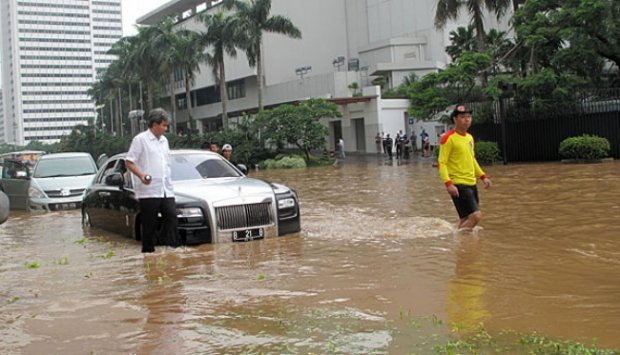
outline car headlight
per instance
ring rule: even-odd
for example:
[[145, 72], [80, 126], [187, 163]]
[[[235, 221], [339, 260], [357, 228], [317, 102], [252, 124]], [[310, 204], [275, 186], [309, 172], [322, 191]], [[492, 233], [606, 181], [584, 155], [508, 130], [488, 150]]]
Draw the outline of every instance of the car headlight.
[[30, 198], [46, 198], [46, 195], [39, 189], [35, 187], [31, 186], [30, 185], [28, 192], [29, 199]]
[[282, 209], [291, 208], [295, 206], [295, 199], [293, 198], [286, 198], [278, 200], [278, 209]]
[[198, 217], [202, 218], [203, 216], [202, 211], [200, 208], [194, 207], [189, 207], [187, 208], [177, 208], [177, 217], [180, 218], [193, 218]]

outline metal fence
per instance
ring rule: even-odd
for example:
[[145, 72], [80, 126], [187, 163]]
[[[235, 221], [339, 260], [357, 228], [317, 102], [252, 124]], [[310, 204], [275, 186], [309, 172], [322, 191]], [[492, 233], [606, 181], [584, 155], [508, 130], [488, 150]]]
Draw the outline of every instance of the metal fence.
[[497, 141], [505, 162], [547, 161], [560, 160], [559, 149], [560, 142], [569, 137], [580, 136], [585, 134], [603, 137], [609, 140], [611, 147], [610, 156], [616, 159], [620, 158], [620, 89], [607, 89], [585, 91], [575, 96], [575, 100], [569, 103], [548, 103], [543, 109], [533, 109], [517, 104], [511, 99], [506, 99], [501, 102], [481, 102], [472, 104], [475, 117], [479, 113], [485, 116], [473, 124], [470, 130], [476, 141]]

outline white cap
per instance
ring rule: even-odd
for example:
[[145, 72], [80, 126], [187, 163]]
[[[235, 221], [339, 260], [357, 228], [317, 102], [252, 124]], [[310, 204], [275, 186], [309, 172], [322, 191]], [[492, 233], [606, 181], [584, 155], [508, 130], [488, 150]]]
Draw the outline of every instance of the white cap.
[[231, 150], [232, 152], [233, 149], [231, 145], [230, 144], [226, 144], [222, 147], [222, 151], [229, 150]]

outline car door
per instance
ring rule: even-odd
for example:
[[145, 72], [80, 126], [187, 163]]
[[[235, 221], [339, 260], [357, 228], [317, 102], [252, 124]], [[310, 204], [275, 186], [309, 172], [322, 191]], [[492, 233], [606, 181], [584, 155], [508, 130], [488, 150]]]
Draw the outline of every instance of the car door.
[[139, 202], [135, 195], [133, 184], [132, 174], [126, 169], [125, 160], [120, 159], [116, 169], [122, 174], [124, 183], [123, 188], [119, 193], [118, 197], [119, 213], [121, 224], [119, 227], [119, 233], [131, 237], [133, 236], [133, 230], [135, 223], [135, 219], [139, 209]]
[[27, 165], [15, 160], [5, 160], [2, 164], [2, 173], [0, 183], [2, 185], [2, 189], [9, 198], [11, 210], [28, 210], [29, 199], [28, 192], [30, 185], [30, 171]]
[[[127, 211], [127, 196], [133, 193], [128, 188], [127, 181], [129, 174], [125, 166], [123, 159], [118, 159], [111, 174], [114, 174], [122, 176], [123, 182], [122, 186], [110, 184], [105, 187], [107, 201], [106, 208], [109, 218], [108, 224], [112, 230], [116, 233], [127, 236], [131, 235], [131, 229], [129, 226]], [[106, 180], [104, 176], [104, 182]]]
[[97, 228], [113, 231], [114, 227], [110, 224], [114, 222], [114, 217], [110, 214], [114, 212], [110, 210], [109, 200], [111, 195], [111, 187], [105, 184], [105, 177], [114, 172], [117, 161], [115, 160], [106, 162], [105, 166], [96, 177], [94, 183], [89, 189], [87, 198], [84, 202], [84, 209], [88, 212], [92, 225]]

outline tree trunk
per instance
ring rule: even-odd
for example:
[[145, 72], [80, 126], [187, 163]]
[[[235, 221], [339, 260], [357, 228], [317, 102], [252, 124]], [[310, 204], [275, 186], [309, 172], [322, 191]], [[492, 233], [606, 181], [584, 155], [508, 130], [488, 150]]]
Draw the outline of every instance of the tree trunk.
[[120, 136], [123, 137], [124, 134], [123, 129], [124, 129], [123, 125], [123, 121], [122, 102], [122, 91], [120, 87], [118, 89], [118, 124]]
[[298, 147], [299, 150], [303, 152], [304, 156], [304, 161], [305, 159], [306, 164], [309, 164], [310, 158], [310, 152], [308, 148], [304, 145], [303, 145], [298, 142], [293, 144]]
[[139, 81], [139, 92], [140, 108], [141, 110], [145, 110], [144, 109], [143, 92], [142, 81]]
[[190, 85], [191, 79], [186, 70], [185, 75], [185, 85], [186, 99], [188, 114], [188, 126], [189, 128], [188, 135], [191, 140], [191, 138], [193, 126], [192, 103], [190, 87]]
[[110, 101], [110, 125], [109, 130], [110, 134], [114, 135], [114, 111], [115, 103], [113, 98], [111, 98]]
[[[483, 53], [486, 48], [486, 40], [485, 35], [484, 26], [481, 20], [479, 21], [475, 21], [476, 35], [477, 49], [479, 53]], [[481, 81], [481, 85], [484, 89], [487, 85], [488, 81], [488, 74], [486, 69], [481, 71], [480, 76]]]
[[153, 85], [151, 81], [147, 82], [147, 117], [149, 112], [153, 109]]
[[133, 108], [133, 104], [132, 89], [132, 85], [130, 82], [128, 85], [129, 107], [129, 110], [127, 111], [131, 111]]
[[256, 52], [257, 60], [256, 62], [257, 66], [257, 70], [258, 92], [258, 112], [262, 112], [263, 110], [263, 91], [264, 87], [263, 70], [262, 65], [263, 67], [262, 58], [261, 44], [257, 48], [257, 54]]
[[219, 65], [219, 78], [220, 96], [222, 107], [222, 119], [223, 127], [225, 130], [229, 128], [229, 125], [227, 109], [228, 98], [226, 84], [225, 70], [224, 65], [224, 61], [222, 60]]
[[174, 71], [172, 71], [170, 77], [170, 88], [169, 86], [170, 93], [171, 115], [171, 120], [170, 124], [172, 133], [176, 133], [177, 129], [176, 124], [176, 102], [175, 97], [176, 99], [175, 90]]

